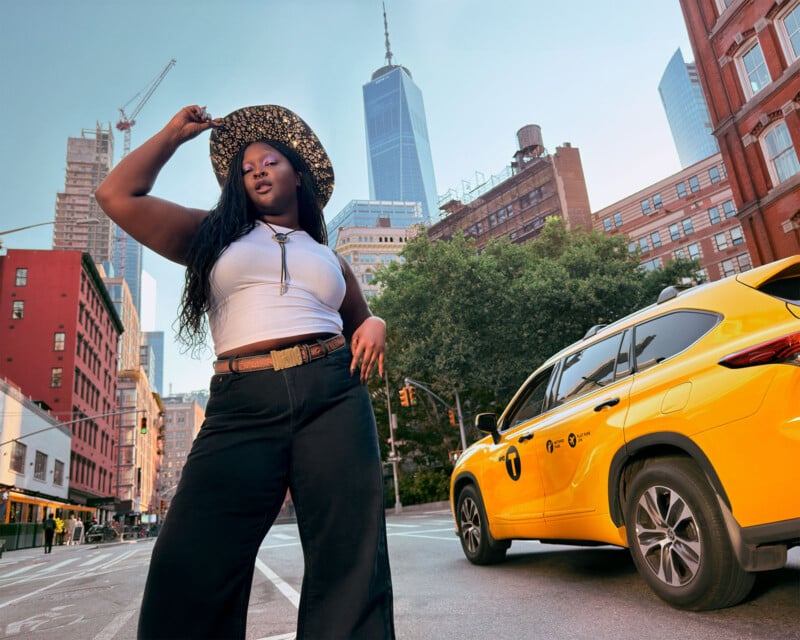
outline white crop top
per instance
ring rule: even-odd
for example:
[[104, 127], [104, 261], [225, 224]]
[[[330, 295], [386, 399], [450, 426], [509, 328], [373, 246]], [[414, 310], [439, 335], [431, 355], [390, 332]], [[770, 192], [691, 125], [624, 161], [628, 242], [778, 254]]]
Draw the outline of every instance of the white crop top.
[[[288, 290], [280, 296], [281, 270], [281, 251], [271, 229], [259, 220], [254, 229], [228, 246], [217, 260], [210, 274], [211, 296], [208, 318], [216, 355], [227, 352], [242, 346], [265, 340], [320, 333], [341, 333], [343, 324], [339, 310], [344, 298], [346, 286], [339, 259], [330, 248], [317, 242], [303, 230], [291, 232], [285, 245]], [[292, 229], [272, 224], [276, 230], [288, 234]]]

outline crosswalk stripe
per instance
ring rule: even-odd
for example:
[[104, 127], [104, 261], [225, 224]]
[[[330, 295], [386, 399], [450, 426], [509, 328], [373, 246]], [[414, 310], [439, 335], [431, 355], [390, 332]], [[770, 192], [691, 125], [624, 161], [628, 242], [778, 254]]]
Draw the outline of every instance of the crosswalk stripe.
[[104, 554], [101, 554], [87, 561], [80, 564], [79, 566], [83, 567], [85, 566], [89, 566], [96, 563], [101, 561], [111, 556], [113, 554], [108, 553]]

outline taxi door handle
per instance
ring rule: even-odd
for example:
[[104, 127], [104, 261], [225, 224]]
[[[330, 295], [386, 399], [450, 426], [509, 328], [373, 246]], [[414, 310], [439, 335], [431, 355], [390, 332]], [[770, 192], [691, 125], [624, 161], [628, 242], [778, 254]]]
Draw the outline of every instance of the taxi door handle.
[[521, 443], [533, 439], [534, 435], [532, 433], [528, 433], [519, 437], [518, 442]]
[[601, 411], [604, 407], [612, 407], [616, 405], [620, 402], [620, 397], [615, 397], [602, 402], [594, 407], [594, 411], [597, 412]]

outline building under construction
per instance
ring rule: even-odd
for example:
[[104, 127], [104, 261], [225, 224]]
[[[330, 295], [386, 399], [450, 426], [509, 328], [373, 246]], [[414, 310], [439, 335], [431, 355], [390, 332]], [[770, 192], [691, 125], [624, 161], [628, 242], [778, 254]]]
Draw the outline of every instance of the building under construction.
[[112, 261], [114, 250], [114, 224], [101, 210], [94, 197], [95, 190], [112, 169], [114, 141], [110, 123], [104, 130], [98, 122], [95, 130], [83, 129], [80, 137], [69, 137], [67, 145], [67, 165], [64, 191], [57, 194], [53, 248], [57, 250], [76, 250], [89, 253], [95, 263], [107, 264]]
[[448, 240], [459, 230], [468, 238], [474, 238], [479, 250], [486, 246], [491, 238], [506, 238], [515, 243], [524, 243], [538, 236], [547, 218], [553, 216], [562, 217], [569, 228], [592, 229], [591, 213], [579, 150], [567, 143], [557, 148], [554, 155], [549, 155], [543, 145], [540, 127], [536, 125], [526, 125], [517, 132], [518, 149], [510, 166], [503, 172], [459, 195], [451, 191], [439, 201], [446, 217], [428, 229], [428, 235], [433, 240], [441, 239]]

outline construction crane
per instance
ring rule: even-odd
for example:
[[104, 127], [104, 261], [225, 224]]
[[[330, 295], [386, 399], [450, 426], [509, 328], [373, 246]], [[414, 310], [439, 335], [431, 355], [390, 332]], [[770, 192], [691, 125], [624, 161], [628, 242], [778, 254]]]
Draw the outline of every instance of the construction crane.
[[[119, 108], [121, 119], [116, 123], [116, 128], [124, 133], [123, 157], [129, 153], [131, 136], [130, 130], [135, 123], [135, 119], [140, 111], [170, 70], [176, 64], [176, 60], [172, 58], [160, 74], [143, 89], [131, 98], [123, 107]], [[124, 110], [128, 105], [139, 97], [143, 92], [144, 94], [128, 116]]]

